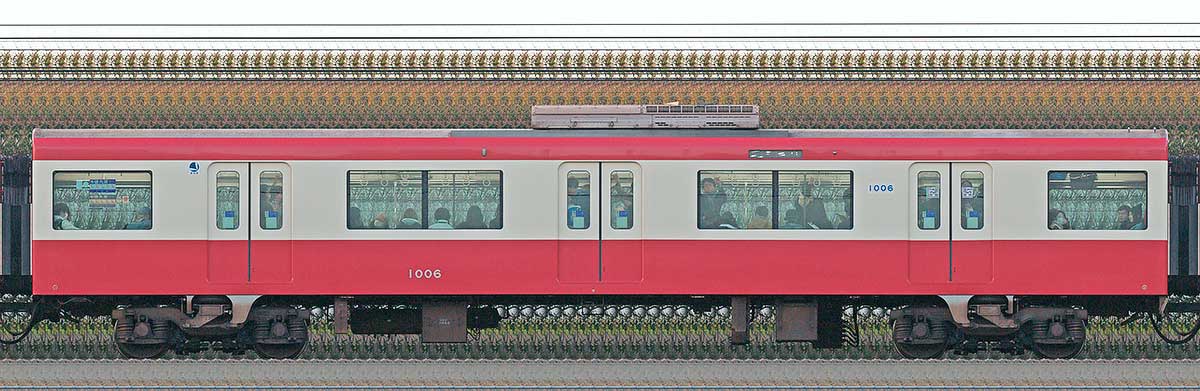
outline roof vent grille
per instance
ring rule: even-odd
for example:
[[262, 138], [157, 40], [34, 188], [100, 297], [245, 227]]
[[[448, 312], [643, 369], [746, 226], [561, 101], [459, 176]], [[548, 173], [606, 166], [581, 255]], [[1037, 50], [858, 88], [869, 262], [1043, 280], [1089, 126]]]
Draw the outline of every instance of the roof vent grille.
[[760, 123], [758, 107], [754, 105], [688, 105], [667, 104], [663, 105], [551, 105], [533, 106], [531, 113], [531, 123], [533, 129], [639, 129], [643, 128], [674, 129], [759, 129]]

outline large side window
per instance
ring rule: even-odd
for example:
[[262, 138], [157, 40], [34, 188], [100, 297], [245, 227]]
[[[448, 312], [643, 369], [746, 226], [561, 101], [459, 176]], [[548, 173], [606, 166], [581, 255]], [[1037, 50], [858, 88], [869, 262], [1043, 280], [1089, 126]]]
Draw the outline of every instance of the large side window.
[[698, 227], [702, 229], [851, 229], [853, 225], [853, 194], [852, 173], [848, 171], [700, 171], [698, 189]]
[[426, 211], [424, 207], [423, 172], [419, 171], [348, 171], [348, 201], [346, 225], [348, 229], [422, 229], [426, 220]]
[[698, 189], [698, 228], [703, 229], [771, 229], [773, 220], [774, 176], [773, 171], [700, 171]]
[[501, 175], [500, 171], [429, 171], [427, 189], [429, 209], [433, 211], [428, 229], [502, 229], [502, 210]]
[[1147, 174], [1143, 172], [1099, 171], [1049, 171], [1048, 176], [1048, 228], [1052, 230], [1144, 230], [1147, 226]]
[[52, 227], [56, 230], [149, 230], [153, 227], [152, 194], [152, 180], [150, 171], [122, 172], [88, 171], [61, 171], [53, 173], [53, 196]]
[[363, 229], [501, 229], [503, 225], [501, 171], [370, 171], [348, 171], [347, 228], [352, 230]]
[[781, 216], [779, 229], [851, 229], [853, 225], [853, 212], [852, 173], [848, 171], [779, 171], [779, 211]]

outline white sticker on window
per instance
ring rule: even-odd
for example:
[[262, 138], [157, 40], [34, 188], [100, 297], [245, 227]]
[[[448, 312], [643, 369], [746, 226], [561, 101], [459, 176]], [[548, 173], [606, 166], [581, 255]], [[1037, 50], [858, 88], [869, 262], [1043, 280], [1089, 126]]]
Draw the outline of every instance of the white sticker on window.
[[971, 199], [975, 198], [975, 188], [970, 186], [966, 186], [961, 188], [961, 198], [966, 199]]

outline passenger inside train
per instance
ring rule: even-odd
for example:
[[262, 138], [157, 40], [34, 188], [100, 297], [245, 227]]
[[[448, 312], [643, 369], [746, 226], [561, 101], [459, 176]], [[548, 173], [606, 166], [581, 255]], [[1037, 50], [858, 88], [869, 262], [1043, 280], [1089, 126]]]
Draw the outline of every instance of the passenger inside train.
[[398, 222], [397, 228], [402, 229], [421, 229], [421, 222], [418, 217], [416, 211], [412, 208], [406, 208], [399, 223]]
[[129, 230], [147, 230], [152, 228], [151, 214], [151, 208], [147, 207], [140, 207], [135, 214], [134, 220], [124, 225], [124, 229]]
[[434, 222], [427, 229], [454, 229], [454, 226], [450, 222], [450, 211], [443, 207], [442, 207], [435, 210], [434, 217]]

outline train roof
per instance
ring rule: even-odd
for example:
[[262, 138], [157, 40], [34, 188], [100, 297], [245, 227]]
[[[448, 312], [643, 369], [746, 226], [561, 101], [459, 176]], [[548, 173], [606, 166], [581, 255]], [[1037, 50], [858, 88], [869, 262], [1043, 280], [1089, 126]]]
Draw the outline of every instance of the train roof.
[[646, 129], [560, 129], [546, 130], [524, 129], [34, 129], [33, 138], [465, 138], [476, 137], [521, 138], [600, 137], [623, 138], [633, 137], [732, 138], [906, 138], [1028, 138], [1034, 139], [1057, 138], [1166, 138], [1168, 131], [1160, 129], [766, 129], [750, 130]]

